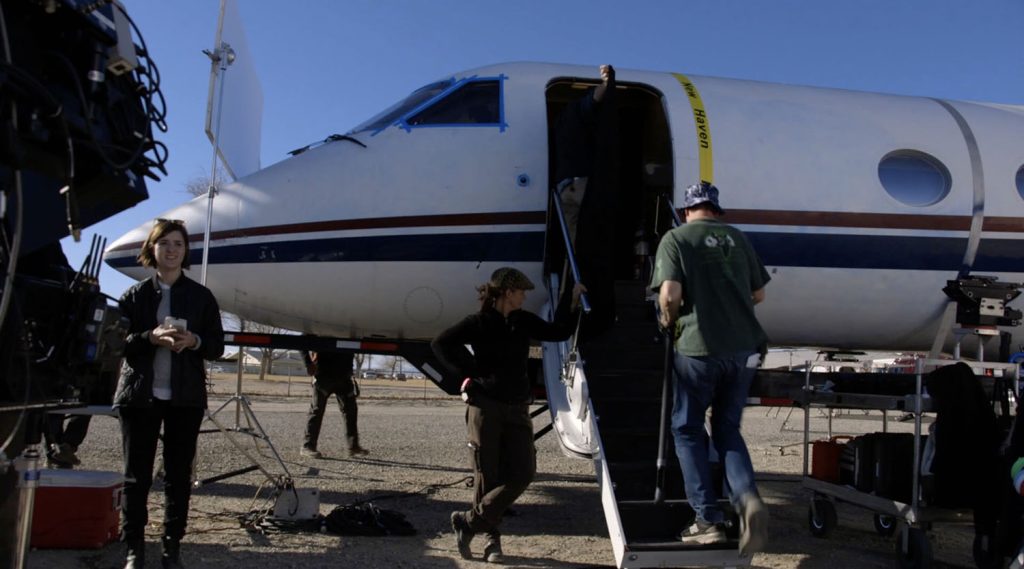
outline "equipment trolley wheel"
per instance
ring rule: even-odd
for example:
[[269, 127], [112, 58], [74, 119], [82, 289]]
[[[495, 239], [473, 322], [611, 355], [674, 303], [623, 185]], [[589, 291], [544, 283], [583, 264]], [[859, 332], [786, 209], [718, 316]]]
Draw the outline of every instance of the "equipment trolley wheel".
[[835, 506], [831, 501], [823, 498], [814, 498], [811, 503], [808, 514], [809, 529], [812, 536], [826, 538], [835, 528], [838, 522]]
[[931, 544], [925, 531], [919, 528], [905, 526], [900, 536], [896, 541], [896, 552], [899, 568], [904, 569], [926, 569], [930, 568], [933, 557]]
[[873, 517], [874, 528], [879, 535], [886, 537], [891, 536], [895, 531], [897, 527], [897, 522], [894, 517], [882, 514], [874, 514]]

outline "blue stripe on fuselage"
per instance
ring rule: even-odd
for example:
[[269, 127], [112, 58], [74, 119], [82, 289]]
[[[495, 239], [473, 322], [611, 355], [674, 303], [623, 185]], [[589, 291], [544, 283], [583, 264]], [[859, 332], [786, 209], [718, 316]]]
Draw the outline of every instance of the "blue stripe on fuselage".
[[[543, 254], [544, 233], [539, 231], [528, 232], [473, 233], [467, 234], [441, 234], [331, 238], [268, 242], [212, 247], [210, 264], [228, 264], [314, 262], [381, 262], [396, 261], [445, 262], [541, 262]], [[131, 267], [137, 264], [134, 258], [109, 259], [111, 267]], [[202, 247], [193, 247], [190, 254], [194, 265], [202, 260]]]
[[[818, 267], [872, 269], [958, 271], [961, 266], [967, 242], [966, 238], [826, 234], [796, 234], [790, 233], [748, 232], [747, 236], [765, 264], [771, 266]], [[1024, 272], [1024, 261], [1021, 254], [1023, 242], [1015, 239], [983, 239], [972, 272]]]
[[[359, 237], [342, 237], [221, 246], [213, 248], [212, 264], [237, 264], [271, 262], [377, 262], [400, 261], [439, 262], [541, 262], [543, 255], [544, 233], [539, 231], [443, 234]], [[746, 233], [766, 266], [910, 270], [959, 271], [967, 244], [967, 238], [890, 236], [763, 232], [751, 231]], [[972, 272], [1024, 272], [1024, 242], [1018, 239], [983, 239]], [[134, 257], [111, 258], [107, 261], [114, 268], [137, 266]], [[193, 263], [201, 262], [202, 247], [192, 249]]]

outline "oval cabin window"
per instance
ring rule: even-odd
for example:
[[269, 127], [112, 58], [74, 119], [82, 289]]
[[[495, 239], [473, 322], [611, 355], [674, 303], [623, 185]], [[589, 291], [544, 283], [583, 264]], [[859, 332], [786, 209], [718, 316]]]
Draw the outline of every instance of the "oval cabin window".
[[1024, 166], [1021, 166], [1018, 170], [1016, 174], [1016, 188], [1022, 199], [1024, 199]]
[[[912, 206], [927, 206], [937, 203], [947, 196], [951, 187], [951, 176], [943, 164], [932, 156], [916, 151], [903, 150], [891, 153], [882, 159], [878, 167], [878, 173], [881, 184], [889, 195], [904, 204]], [[1020, 187], [1020, 173], [1018, 173], [1018, 187]]]

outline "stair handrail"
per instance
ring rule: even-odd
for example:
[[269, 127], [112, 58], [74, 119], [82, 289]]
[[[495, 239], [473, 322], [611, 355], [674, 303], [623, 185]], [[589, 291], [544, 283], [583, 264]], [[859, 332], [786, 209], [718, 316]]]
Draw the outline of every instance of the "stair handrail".
[[668, 194], [662, 194], [661, 196], [667, 207], [671, 215], [673, 223], [673, 228], [681, 226], [683, 222], [678, 213], [671, 198]]
[[[662, 504], [665, 499], [665, 477], [667, 470], [666, 450], [668, 430], [671, 384], [674, 365], [674, 338], [673, 327], [662, 329], [664, 342], [663, 378], [660, 405], [660, 414], [658, 448], [658, 454], [656, 462], [656, 471], [655, 490], [653, 500], [655, 504]], [[662, 194], [661, 196], [671, 216], [673, 229], [680, 227], [683, 223], [671, 198], [668, 194]], [[660, 323], [660, 305], [655, 300], [655, 312]]]
[[[561, 193], [568, 185], [564, 185], [554, 190], [554, 196], [552, 201], [556, 211], [570, 267], [575, 283], [581, 283], [580, 272], [578, 266], [572, 242], [562, 206], [560, 197]], [[590, 314], [591, 308], [586, 293], [580, 293], [580, 303], [584, 314]]]
[[655, 490], [653, 500], [655, 504], [662, 504], [665, 499], [665, 477], [667, 472], [666, 441], [668, 433], [672, 376], [674, 369], [674, 335], [671, 327], [662, 329], [664, 344], [664, 352], [662, 386], [660, 405], [660, 415], [658, 445], [658, 455], [656, 461], [656, 471]]

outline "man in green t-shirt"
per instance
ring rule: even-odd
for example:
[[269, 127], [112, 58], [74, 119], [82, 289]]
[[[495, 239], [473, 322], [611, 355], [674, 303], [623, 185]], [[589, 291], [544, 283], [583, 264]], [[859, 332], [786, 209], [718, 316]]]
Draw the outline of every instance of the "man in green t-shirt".
[[660, 324], [667, 330], [675, 326], [674, 393], [672, 428], [689, 503], [696, 513], [696, 521], [679, 535], [684, 543], [705, 545], [725, 542], [725, 515], [719, 505], [711, 473], [705, 417], [711, 407], [711, 439], [724, 466], [731, 493], [730, 499], [741, 516], [740, 553], [747, 556], [763, 549], [767, 538], [767, 511], [757, 491], [750, 457], [739, 427], [752, 379], [759, 363], [759, 350], [768, 340], [756, 317], [753, 306], [763, 300], [769, 276], [743, 232], [718, 220], [725, 213], [718, 204], [718, 188], [705, 182], [687, 187], [682, 205], [686, 223], [666, 234], [659, 245], [651, 287], [659, 292]]

